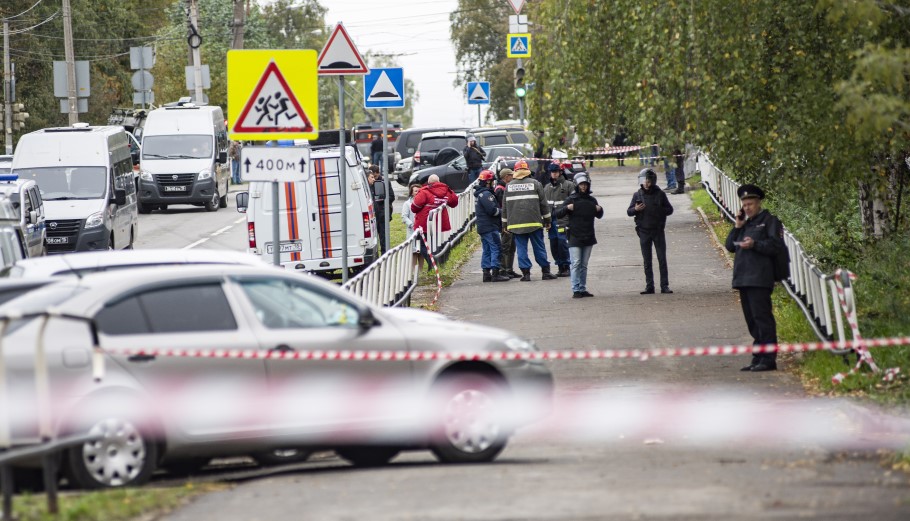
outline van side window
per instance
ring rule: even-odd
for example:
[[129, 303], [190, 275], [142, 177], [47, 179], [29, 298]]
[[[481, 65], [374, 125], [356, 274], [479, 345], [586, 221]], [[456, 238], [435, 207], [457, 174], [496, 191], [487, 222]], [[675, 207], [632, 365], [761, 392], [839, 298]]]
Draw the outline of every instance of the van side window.
[[29, 195], [30, 189], [27, 189], [21, 193], [22, 206], [20, 215], [26, 216], [26, 220], [30, 211], [35, 207]]
[[33, 209], [38, 209], [41, 207], [41, 203], [40, 194], [37, 188], [29, 188], [27, 191], [29, 199], [30, 199]]

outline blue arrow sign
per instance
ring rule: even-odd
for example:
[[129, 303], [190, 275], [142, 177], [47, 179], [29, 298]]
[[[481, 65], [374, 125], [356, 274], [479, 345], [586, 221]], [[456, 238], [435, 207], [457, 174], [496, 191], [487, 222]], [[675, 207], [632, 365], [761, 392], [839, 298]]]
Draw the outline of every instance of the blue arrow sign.
[[467, 99], [469, 105], [490, 105], [490, 82], [468, 82], [467, 87]]
[[405, 96], [403, 72], [403, 68], [373, 68], [364, 78], [364, 107], [369, 109], [376, 108], [401, 108], [405, 106]]

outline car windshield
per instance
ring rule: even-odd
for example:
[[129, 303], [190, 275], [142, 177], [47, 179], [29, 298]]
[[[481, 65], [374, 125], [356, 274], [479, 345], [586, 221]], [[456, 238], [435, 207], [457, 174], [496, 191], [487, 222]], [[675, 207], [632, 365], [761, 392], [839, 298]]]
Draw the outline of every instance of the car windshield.
[[159, 136], [145, 136], [142, 145], [142, 159], [206, 159], [212, 157], [214, 140], [213, 136], [201, 135], [163, 135]]
[[30, 179], [35, 180], [44, 200], [95, 199], [103, 198], [106, 192], [107, 182], [107, 168], [98, 166], [90, 167], [60, 167], [38, 168], [24, 168], [15, 170], [20, 179]]
[[445, 147], [454, 148], [459, 151], [465, 147], [466, 141], [464, 137], [454, 136], [449, 137], [440, 137], [426, 138], [420, 142], [419, 148], [421, 152], [437, 152]]

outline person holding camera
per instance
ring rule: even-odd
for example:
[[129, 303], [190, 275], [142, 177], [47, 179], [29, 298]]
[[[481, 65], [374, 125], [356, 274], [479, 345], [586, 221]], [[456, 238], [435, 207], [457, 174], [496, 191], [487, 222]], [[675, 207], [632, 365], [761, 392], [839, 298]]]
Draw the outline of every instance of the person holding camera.
[[[737, 194], [741, 201], [742, 208], [735, 220], [734, 227], [727, 236], [725, 246], [728, 251], [735, 253], [732, 286], [739, 291], [742, 310], [754, 345], [777, 344], [776, 324], [773, 314], [771, 297], [775, 282], [774, 259], [786, 246], [783, 239], [783, 227], [778, 218], [762, 208], [762, 201], [765, 196], [764, 191], [755, 185], [747, 184], [739, 187]], [[741, 371], [759, 372], [777, 370], [777, 352], [753, 354], [750, 364], [743, 367]]]
[[627, 215], [634, 218], [643, 260], [646, 283], [645, 290], [641, 294], [653, 294], [655, 291], [652, 262], [652, 246], [657, 256], [659, 267], [661, 293], [668, 294], [673, 292], [669, 287], [667, 262], [666, 257], [666, 240], [664, 231], [667, 217], [673, 213], [673, 208], [668, 199], [667, 195], [657, 185], [657, 175], [655, 171], [649, 168], [642, 170], [639, 176], [645, 178], [640, 188], [633, 196], [627, 211]]

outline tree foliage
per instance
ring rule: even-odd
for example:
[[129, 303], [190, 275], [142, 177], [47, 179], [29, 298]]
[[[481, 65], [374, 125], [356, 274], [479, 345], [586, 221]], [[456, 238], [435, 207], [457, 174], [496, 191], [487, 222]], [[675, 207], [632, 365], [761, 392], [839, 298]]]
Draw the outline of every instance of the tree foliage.
[[868, 195], [860, 203], [878, 199], [887, 230], [901, 227], [888, 219], [895, 214], [901, 176], [907, 176], [904, 160], [910, 153], [910, 73], [910, 30], [910, 2], [869, 0], [705, 0], [682, 2], [675, 0], [543, 0], [529, 4], [531, 21], [547, 21], [534, 26], [534, 55], [527, 74], [537, 87], [529, 95], [531, 126], [551, 129], [550, 140], [575, 126], [584, 146], [602, 146], [623, 123], [635, 142], [658, 142], [667, 150], [689, 142], [704, 146], [743, 181], [754, 181], [801, 199], [824, 214], [846, 220], [856, 212], [857, 185]]
[[489, 81], [491, 85], [490, 115], [495, 119], [508, 119], [511, 108], [517, 105], [513, 87], [513, 75], [515, 60], [506, 58], [506, 36], [508, 29], [508, 15], [513, 13], [507, 2], [500, 0], [459, 0], [457, 9], [450, 15], [450, 31], [456, 54], [456, 62], [460, 71], [455, 81], [456, 86], [464, 89], [468, 81]]

